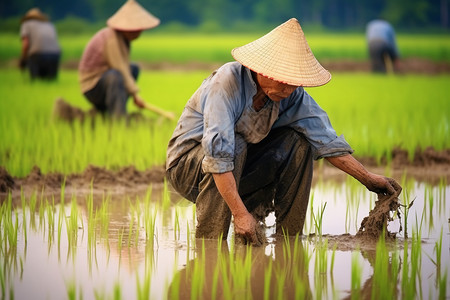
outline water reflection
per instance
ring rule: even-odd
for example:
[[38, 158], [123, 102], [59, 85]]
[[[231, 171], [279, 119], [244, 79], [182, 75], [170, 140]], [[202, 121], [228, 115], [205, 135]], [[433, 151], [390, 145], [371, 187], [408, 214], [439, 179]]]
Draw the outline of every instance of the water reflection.
[[[386, 248], [385, 263], [377, 263], [377, 255], [383, 252], [367, 249], [334, 250], [330, 240], [327, 248], [316, 240], [270, 237], [267, 247], [251, 248], [234, 245], [231, 235], [225, 242], [195, 240], [195, 207], [188, 202], [178, 202], [174, 205], [164, 189], [138, 197], [118, 199], [99, 197], [90, 204], [89, 199], [75, 199], [75, 207], [67, 194], [66, 205], [53, 204], [52, 199], [45, 199], [33, 208], [22, 206], [15, 208], [4, 206], [0, 223], [2, 232], [1, 236], [2, 296], [8, 298], [12, 293], [16, 299], [42, 298], [55, 299], [66, 298], [70, 289], [85, 299], [93, 299], [97, 295], [112, 296], [113, 290], [119, 290], [122, 299], [135, 299], [140, 294], [148, 295], [151, 299], [186, 298], [195, 295], [240, 298], [299, 298], [299, 294], [307, 298], [349, 298], [359, 292], [363, 298], [372, 296], [373, 288], [382, 281], [376, 275], [386, 272], [392, 297], [438, 298], [441, 286], [449, 286], [450, 252], [450, 212], [447, 205], [450, 185], [434, 186], [414, 182], [405, 184], [401, 199], [407, 202], [415, 201], [407, 218], [402, 218], [407, 226], [410, 238], [399, 235], [399, 249]], [[344, 185], [315, 185], [309, 212], [316, 212], [327, 203], [323, 219], [322, 232], [330, 235], [355, 234], [361, 221], [373, 205], [374, 197], [363, 189], [356, 189], [348, 182]], [[352, 289], [352, 257], [356, 252], [361, 271], [359, 289]], [[306, 221], [305, 234], [313, 233], [316, 229], [309, 214]], [[419, 242], [413, 243], [413, 233]]]
[[206, 299], [273, 299], [281, 297], [285, 299], [311, 299], [312, 295], [308, 276], [309, 254], [304, 251], [302, 242], [287, 244], [282, 241], [275, 243], [271, 255], [266, 255], [264, 247], [255, 248], [239, 245], [234, 249], [230, 250], [227, 240], [222, 243], [215, 240], [206, 240], [196, 239], [195, 244], [195, 258], [191, 260], [180, 270], [175, 274], [167, 294], [169, 299], [191, 299], [195, 298]]

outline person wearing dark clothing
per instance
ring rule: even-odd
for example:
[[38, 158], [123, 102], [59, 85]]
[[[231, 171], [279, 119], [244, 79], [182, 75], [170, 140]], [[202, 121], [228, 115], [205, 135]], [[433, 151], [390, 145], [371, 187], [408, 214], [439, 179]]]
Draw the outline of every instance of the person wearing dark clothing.
[[371, 63], [373, 73], [374, 72], [383, 73], [395, 71], [397, 68], [399, 53], [396, 41], [395, 33], [393, 28], [387, 21], [381, 20], [373, 20], [367, 24], [366, 31], [366, 35]]
[[20, 68], [25, 69], [28, 67], [29, 72], [32, 79], [40, 78], [43, 79], [53, 79], [57, 78], [61, 53], [61, 49], [58, 40], [57, 34], [54, 25], [50, 22], [48, 17], [37, 8], [30, 9], [22, 19], [20, 33], [22, 44], [20, 62]]

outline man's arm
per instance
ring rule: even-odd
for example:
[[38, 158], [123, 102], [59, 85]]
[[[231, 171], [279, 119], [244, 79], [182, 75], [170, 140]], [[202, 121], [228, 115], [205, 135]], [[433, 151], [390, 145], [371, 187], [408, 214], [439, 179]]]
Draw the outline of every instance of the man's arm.
[[334, 157], [328, 157], [326, 158], [331, 164], [350, 175], [356, 179], [364, 185], [369, 190], [378, 194], [379, 193], [388, 194], [392, 195], [397, 191], [401, 191], [401, 186], [393, 179], [378, 175], [370, 172], [359, 162], [350, 154], [342, 156]]
[[21, 40], [22, 41], [21, 46], [21, 54], [19, 62], [19, 66], [22, 70], [23, 69], [26, 67], [27, 56], [29, 47], [29, 41], [28, 37], [24, 36]]
[[244, 237], [253, 245], [258, 246], [263, 243], [258, 238], [256, 231], [257, 222], [248, 211], [243, 202], [238, 192], [235, 179], [232, 172], [220, 173], [222, 174], [215, 173], [213, 176], [218, 190], [230, 209], [234, 219], [235, 233]]

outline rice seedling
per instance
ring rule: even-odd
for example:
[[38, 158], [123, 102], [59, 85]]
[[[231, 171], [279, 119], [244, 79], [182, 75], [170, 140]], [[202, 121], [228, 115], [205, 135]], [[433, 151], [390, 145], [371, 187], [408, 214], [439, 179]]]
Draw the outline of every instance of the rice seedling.
[[94, 206], [93, 201], [94, 203], [93, 194], [93, 184], [91, 181], [91, 185], [90, 192], [86, 197], [87, 217], [87, 221], [88, 239], [87, 244], [88, 254], [90, 255], [94, 249], [96, 244], [96, 226], [97, 216], [95, 212], [94, 214]]
[[55, 224], [55, 211], [56, 213], [54, 202], [54, 197], [52, 197], [52, 202], [53, 203], [49, 204], [46, 198], [46, 203], [45, 208], [46, 206], [46, 212], [47, 228], [48, 234], [47, 232], [48, 240], [49, 248], [50, 248], [54, 240]]
[[150, 299], [151, 285], [152, 269], [153, 263], [152, 265], [151, 260], [149, 264], [149, 260], [147, 257], [144, 269], [144, 274], [142, 279], [142, 283], [138, 273], [136, 274], [137, 294], [137, 299], [139, 300]]
[[385, 236], [384, 231], [378, 241], [376, 247], [376, 251], [375, 264], [373, 273], [372, 286], [371, 299], [392, 299], [396, 298], [397, 293], [398, 273], [398, 259], [396, 255], [397, 251], [394, 251], [393, 255], [394, 256], [390, 257], [388, 248], [386, 246], [385, 240]]
[[77, 285], [74, 279], [73, 281], [66, 282], [67, 298], [70, 300], [75, 300], [82, 299], [82, 288], [81, 285], [77, 291]]
[[32, 230], [36, 230], [35, 216], [36, 212], [37, 197], [37, 193], [35, 192], [33, 192], [29, 200], [28, 199], [29, 216], [30, 218], [29, 223]]
[[[422, 287], [416, 283], [421, 281], [420, 277], [421, 261], [421, 235], [420, 230], [413, 229], [411, 243], [411, 248], [408, 260], [408, 246], [406, 240], [403, 253], [403, 259], [402, 278], [401, 283], [402, 297], [406, 299], [410, 299], [418, 297], [422, 297]], [[420, 289], [417, 292], [417, 287]]]
[[433, 191], [431, 187], [427, 185], [425, 188], [424, 197], [425, 201], [424, 204], [426, 204], [428, 209], [424, 211], [428, 214], [426, 214], [426, 220], [428, 220], [428, 224], [429, 232], [434, 228], [434, 220], [433, 222], [434, 216], [434, 210], [433, 212], [434, 204], [434, 198]]
[[175, 240], [179, 240], [180, 236], [180, 232], [181, 230], [179, 218], [178, 208], [176, 206], [175, 210], [174, 225], [174, 238]]
[[443, 228], [441, 228], [440, 237], [435, 243], [434, 249], [433, 249], [435, 254], [435, 258], [432, 257], [426, 253], [425, 253], [436, 268], [436, 286], [441, 277], [441, 267], [442, 247], [442, 242]]
[[319, 241], [315, 246], [315, 263], [314, 268], [315, 290], [315, 297], [318, 299], [327, 298], [327, 279], [328, 257], [328, 239], [324, 239]]
[[146, 209], [143, 220], [144, 224], [144, 228], [146, 236], [146, 244], [151, 248], [153, 248], [155, 240], [157, 241], [156, 233], [155, 230], [156, 230], [155, 225], [156, 223], [157, 209], [155, 208], [154, 207], [152, 211]]
[[57, 235], [57, 239], [58, 249], [60, 249], [62, 232], [63, 227], [63, 223], [65, 219], [65, 208], [63, 202], [61, 202], [59, 206], [58, 221]]
[[352, 252], [351, 271], [351, 299], [354, 300], [361, 299], [361, 286], [362, 276], [363, 266], [360, 264], [358, 254], [359, 254], [359, 250], [357, 250]]
[[[270, 296], [270, 287], [272, 279], [272, 269], [273, 261], [269, 259], [269, 263], [264, 272], [264, 300], [268, 300], [271, 299]], [[295, 297], [297, 298], [295, 299], [301, 299], [299, 298]]]
[[27, 228], [26, 209], [26, 201], [23, 193], [23, 189], [21, 189], [21, 196], [22, 214], [22, 231], [24, 238], [25, 247], [26, 247], [27, 241]]
[[122, 299], [122, 297], [121, 286], [119, 282], [117, 282], [114, 284], [113, 293], [113, 298], [114, 300], [118, 300]]
[[312, 213], [311, 212], [314, 223], [315, 231], [316, 235], [318, 235], [321, 240], [322, 236], [322, 232], [323, 216], [326, 206], [327, 202], [326, 202], [317, 210], [317, 214]]
[[443, 300], [447, 298], [447, 292], [448, 284], [447, 277], [448, 279], [448, 274], [447, 269], [446, 271], [439, 280], [439, 293], [438, 298], [439, 300]]
[[[11, 194], [8, 194], [7, 202], [2, 205], [2, 211], [3, 209], [2, 215], [1, 224], [3, 228], [3, 235], [4, 249], [7, 250], [12, 249], [16, 249], [18, 240], [18, 229], [19, 227], [17, 211], [12, 209], [12, 201]], [[14, 218], [12, 217], [14, 213]]]
[[162, 202], [161, 205], [162, 211], [167, 211], [169, 208], [171, 204], [170, 192], [168, 187], [168, 183], [166, 179], [164, 179], [163, 192]]
[[334, 265], [335, 261], [335, 256], [337, 247], [337, 243], [336, 242], [333, 246], [333, 248], [331, 256], [330, 267], [329, 271], [331, 279], [333, 280]]
[[122, 228], [118, 230], [118, 245], [119, 261], [119, 266], [120, 268], [120, 264], [122, 256], [123, 237], [124, 231], [124, 227], [122, 227]]
[[70, 210], [70, 215], [66, 217], [66, 226], [68, 241], [69, 249], [75, 251], [76, 249], [78, 238], [78, 234], [79, 214], [77, 202], [75, 196], [73, 196], [71, 201]]
[[4, 299], [5, 299], [6, 284], [5, 273], [2, 262], [0, 260], [0, 271], [1, 269], [0, 276], [0, 285], [1, 289], [0, 294], [1, 292], [1, 298]]

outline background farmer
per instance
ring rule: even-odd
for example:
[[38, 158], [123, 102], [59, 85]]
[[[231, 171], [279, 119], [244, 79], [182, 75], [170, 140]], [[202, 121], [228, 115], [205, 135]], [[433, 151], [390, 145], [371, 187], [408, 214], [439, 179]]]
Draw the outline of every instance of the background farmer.
[[25, 69], [27, 65], [32, 79], [40, 78], [47, 79], [53, 79], [57, 78], [61, 51], [56, 31], [54, 26], [49, 20], [48, 16], [44, 14], [37, 8], [31, 8], [25, 15], [21, 21], [20, 35], [22, 44], [20, 61], [19, 65], [21, 69]]
[[166, 169], [168, 179], [174, 188], [185, 198], [196, 203], [197, 217], [196, 237], [217, 238], [222, 234], [226, 239], [232, 215], [234, 219], [235, 233], [256, 246], [264, 241], [264, 237], [258, 234], [258, 221], [263, 221], [270, 211], [275, 211], [277, 232], [281, 233], [283, 229], [292, 235], [302, 231], [307, 210], [313, 172], [313, 159], [325, 158], [334, 165], [354, 177], [373, 192], [391, 194], [400, 187], [394, 180], [369, 172], [350, 154], [354, 152], [342, 136], [338, 137], [326, 114], [303, 88], [323, 85], [331, 79], [331, 75], [316, 60], [307, 43], [300, 25], [296, 19], [291, 19], [256, 41], [233, 50], [232, 55], [238, 61], [225, 64], [206, 79], [187, 103], [168, 146]]
[[85, 96], [94, 106], [98, 111], [116, 116], [121, 116], [126, 114], [126, 106], [128, 98], [131, 95], [136, 105], [141, 108], [150, 106], [157, 112], [164, 114], [164, 111], [155, 107], [149, 105], [138, 95], [139, 89], [136, 82], [139, 72], [138, 66], [129, 62], [130, 43], [139, 37], [142, 31], [159, 26], [160, 20], [147, 11], [134, 0], [128, 0], [114, 15], [107, 20], [107, 27], [102, 29], [94, 35], [87, 45], [82, 56], [79, 66], [79, 77], [81, 89]]
[[387, 21], [381, 20], [373, 20], [368, 23], [366, 27], [366, 36], [372, 67], [372, 71], [383, 73], [395, 71], [397, 68], [399, 53], [397, 46], [394, 29]]

